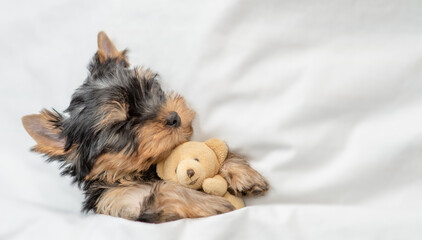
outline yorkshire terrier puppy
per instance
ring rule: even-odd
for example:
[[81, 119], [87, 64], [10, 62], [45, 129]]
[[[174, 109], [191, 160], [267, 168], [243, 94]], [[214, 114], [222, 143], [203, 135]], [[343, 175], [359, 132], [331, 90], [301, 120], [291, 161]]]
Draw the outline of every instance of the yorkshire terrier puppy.
[[[209, 216], [235, 210], [228, 201], [221, 197], [209, 195], [202, 192], [186, 188], [177, 184], [160, 180], [156, 175], [155, 164], [166, 157], [176, 146], [189, 140], [193, 131], [191, 124], [195, 114], [193, 110], [189, 109], [182, 96], [172, 93], [167, 94], [161, 88], [155, 74], [148, 69], [130, 67], [124, 51], [118, 51], [104, 32], [99, 32], [98, 37], [98, 50], [89, 65], [89, 76], [72, 96], [70, 104], [63, 115], [56, 111], [42, 110], [40, 114], [28, 115], [22, 118], [23, 125], [37, 144], [32, 150], [46, 155], [48, 161], [60, 161], [63, 175], [70, 175], [84, 192], [85, 196], [82, 210], [140, 221], [157, 223], [186, 218], [193, 218]], [[269, 190], [265, 179], [247, 163], [245, 159], [231, 152], [220, 171], [229, 184], [229, 191], [236, 196], [258, 196]]]

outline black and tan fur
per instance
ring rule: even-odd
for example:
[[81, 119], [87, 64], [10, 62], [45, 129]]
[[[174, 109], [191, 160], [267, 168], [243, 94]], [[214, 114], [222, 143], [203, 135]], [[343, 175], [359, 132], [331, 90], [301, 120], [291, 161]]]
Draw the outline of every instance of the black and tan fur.
[[[156, 75], [147, 69], [130, 67], [124, 51], [118, 51], [103, 31], [98, 34], [98, 50], [89, 65], [89, 75], [82, 85], [73, 94], [70, 104], [63, 114], [55, 111], [43, 110], [38, 114], [25, 116], [22, 120], [25, 128], [38, 144], [32, 150], [46, 155], [49, 161], [57, 161], [61, 163], [63, 175], [70, 175], [83, 190], [85, 194], [83, 210], [134, 220], [157, 223], [184, 218], [194, 218], [214, 215], [234, 210], [233, 206], [225, 199], [182, 187], [177, 184], [159, 180], [155, 172], [155, 164], [164, 158], [178, 145], [189, 140], [193, 130], [191, 124], [195, 114], [192, 110], [188, 108], [182, 96], [172, 93], [165, 93], [161, 88]], [[243, 157], [231, 153], [221, 169], [221, 173], [229, 183], [230, 192], [236, 195], [251, 196], [263, 194], [268, 188], [268, 184], [260, 174], [250, 167]]]

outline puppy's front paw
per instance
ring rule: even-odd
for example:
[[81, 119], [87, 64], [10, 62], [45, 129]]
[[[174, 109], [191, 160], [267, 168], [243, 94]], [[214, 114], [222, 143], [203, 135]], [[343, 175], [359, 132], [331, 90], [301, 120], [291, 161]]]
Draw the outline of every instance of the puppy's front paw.
[[220, 170], [220, 174], [225, 178], [228, 184], [228, 192], [234, 195], [239, 196], [258, 196], [263, 194], [269, 189], [269, 185], [263, 176], [253, 169], [244, 158], [236, 154], [230, 153]]

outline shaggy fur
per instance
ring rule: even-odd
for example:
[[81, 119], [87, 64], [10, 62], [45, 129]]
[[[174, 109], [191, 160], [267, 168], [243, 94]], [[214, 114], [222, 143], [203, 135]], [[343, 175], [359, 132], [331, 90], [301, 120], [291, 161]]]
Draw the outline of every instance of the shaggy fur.
[[[70, 175], [85, 193], [84, 210], [128, 219], [154, 223], [170, 221], [182, 218], [193, 218], [214, 215], [234, 210], [233, 206], [224, 198], [205, 194], [199, 191], [188, 189], [176, 184], [159, 180], [155, 171], [155, 164], [167, 156], [176, 146], [189, 140], [192, 134], [192, 123], [195, 113], [188, 108], [182, 96], [172, 93], [166, 93], [162, 90], [155, 74], [148, 69], [138, 68], [130, 68], [124, 51], [119, 52], [104, 32], [98, 34], [98, 50], [89, 65], [89, 76], [73, 95], [69, 106], [62, 114], [56, 111], [42, 110], [40, 114], [24, 116], [22, 120], [24, 127], [37, 143], [33, 150], [46, 155], [49, 161], [57, 161], [61, 163], [63, 175]], [[228, 181], [231, 192], [237, 195], [258, 195], [264, 193], [269, 187], [264, 178], [249, 166], [245, 160], [232, 154], [222, 168], [221, 173]]]

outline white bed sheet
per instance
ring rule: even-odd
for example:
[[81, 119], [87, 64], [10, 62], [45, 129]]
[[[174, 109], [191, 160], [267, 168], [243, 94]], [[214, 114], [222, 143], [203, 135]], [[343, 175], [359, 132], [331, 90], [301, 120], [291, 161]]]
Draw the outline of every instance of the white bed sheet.
[[[0, 3], [0, 67], [0, 116], [0, 239], [153, 239], [157, 238], [178, 239], [198, 238], [205, 239], [422, 239], [422, 2], [406, 0], [302, 1], [94, 1], [46, 0], [42, 1], [9, 1]], [[21, 126], [20, 117], [47, 108], [65, 109], [74, 89], [80, 85], [87, 74], [86, 65], [96, 50], [96, 33], [104, 29], [119, 48], [128, 48], [132, 65], [145, 64], [160, 73], [163, 89], [181, 92], [197, 112], [194, 139], [199, 140], [215, 137], [225, 140], [233, 149], [249, 156], [252, 165], [270, 181], [271, 189], [265, 197], [246, 200], [247, 207], [238, 211], [202, 219], [188, 219], [159, 225], [145, 224], [107, 216], [80, 213], [82, 194], [68, 177], [60, 177], [56, 164], [46, 164], [39, 155], [28, 151], [34, 142]]]

